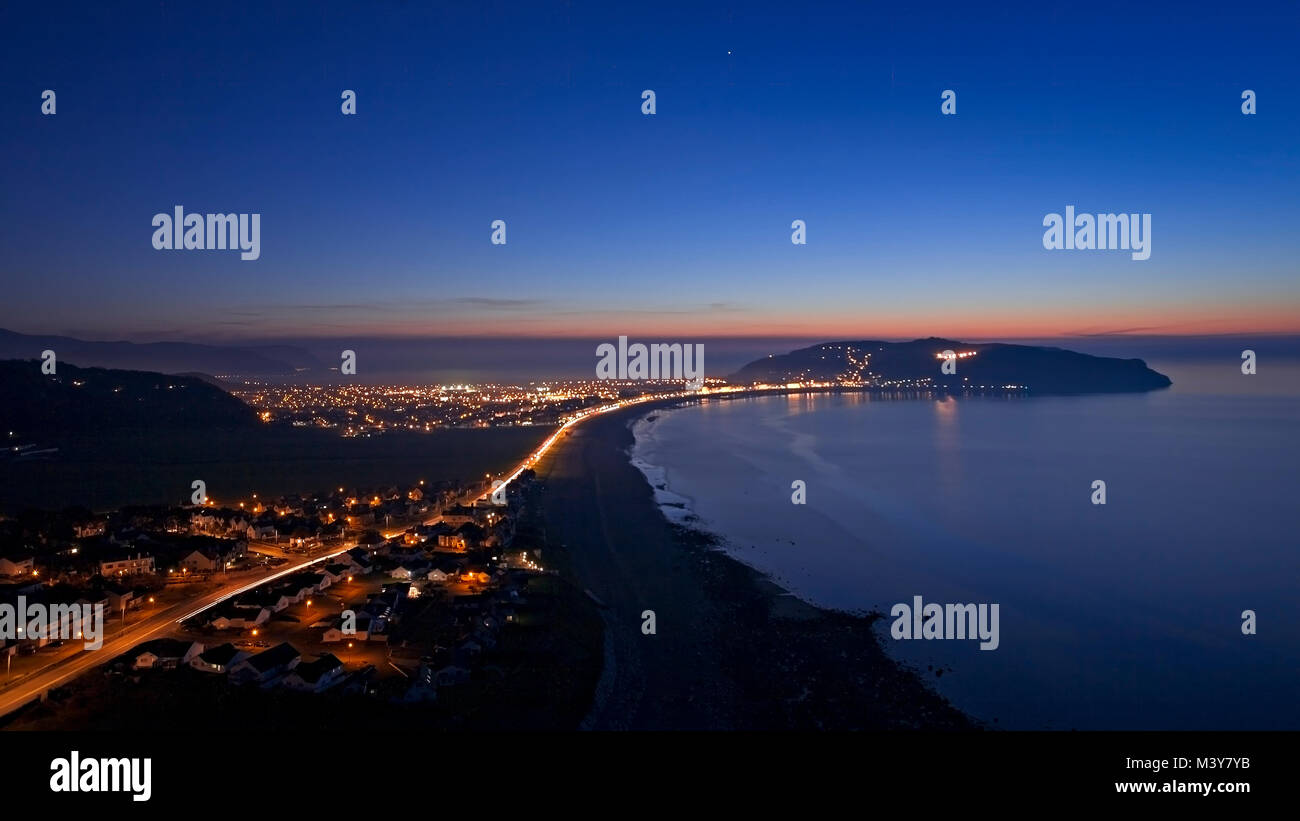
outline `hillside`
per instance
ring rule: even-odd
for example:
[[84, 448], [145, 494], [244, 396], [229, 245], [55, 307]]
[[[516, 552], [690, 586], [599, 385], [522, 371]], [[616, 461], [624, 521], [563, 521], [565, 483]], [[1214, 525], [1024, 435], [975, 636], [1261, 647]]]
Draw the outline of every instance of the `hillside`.
[[[1013, 387], [1036, 394], [1067, 394], [1146, 391], [1170, 386], [1169, 378], [1147, 367], [1142, 360], [1091, 356], [1058, 348], [995, 343], [971, 344], [935, 337], [899, 343], [877, 341], [831, 342], [761, 359], [747, 364], [727, 379], [734, 384], [780, 384], [803, 381], [862, 383], [885, 388], [1002, 389]], [[949, 349], [959, 354], [954, 375], [941, 373], [941, 353]]]
[[40, 360], [4, 360], [0, 362], [0, 426], [23, 435], [36, 432], [109, 431], [121, 429], [197, 429], [253, 427], [258, 424], [255, 412], [248, 405], [212, 384], [197, 378], [138, 371], [82, 368], [60, 362], [54, 375], [42, 374]]

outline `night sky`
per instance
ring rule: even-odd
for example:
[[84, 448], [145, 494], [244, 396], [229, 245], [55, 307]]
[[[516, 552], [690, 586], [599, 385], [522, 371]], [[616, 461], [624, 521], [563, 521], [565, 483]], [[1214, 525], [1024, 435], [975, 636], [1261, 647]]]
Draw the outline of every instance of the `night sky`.
[[[1300, 64], [1295, 53], [1300, 18], [1293, 3], [1222, 5], [1217, 11], [1136, 4], [928, 4], [490, 3], [273, 4], [151, 2], [123, 7], [10, 2], [0, 10], [0, 244], [0, 328], [92, 338], [217, 341], [357, 335], [702, 336], [1011, 338], [1125, 332], [1184, 334], [1300, 331], [1300, 150]], [[1134, 262], [1126, 251], [1044, 251], [1042, 217], [1070, 204], [1080, 212], [1152, 213], [1152, 258]], [[261, 259], [243, 262], [236, 251], [154, 251], [151, 218], [178, 205], [189, 211], [261, 213]], [[793, 219], [807, 221], [808, 245], [790, 244]], [[492, 246], [490, 223], [506, 220], [508, 245]], [[942, 90], [957, 91], [957, 115], [940, 114]], [[340, 113], [342, 90], [357, 91], [357, 115]], [[1241, 90], [1256, 91], [1258, 114], [1241, 114]], [[41, 115], [42, 90], [57, 91], [57, 114]], [[657, 114], [641, 114], [643, 88], [657, 92]]]

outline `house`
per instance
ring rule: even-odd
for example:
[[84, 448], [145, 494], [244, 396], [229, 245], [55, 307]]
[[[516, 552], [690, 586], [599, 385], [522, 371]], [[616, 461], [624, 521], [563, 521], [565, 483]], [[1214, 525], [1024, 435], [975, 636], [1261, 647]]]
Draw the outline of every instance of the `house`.
[[444, 535], [450, 534], [455, 531], [455, 527], [445, 522], [440, 521], [430, 525], [417, 525], [415, 529], [421, 536], [425, 543], [431, 541], [436, 544], [438, 537]]
[[323, 582], [321, 589], [323, 589], [347, 578], [348, 574], [348, 569], [345, 565], [335, 564], [331, 564], [319, 569], [318, 575], [322, 576]]
[[366, 574], [370, 573], [373, 567], [373, 559], [369, 551], [362, 548], [358, 547], [350, 550], [343, 554], [348, 562], [361, 574]]
[[446, 534], [442, 534], [437, 537], [437, 549], [458, 552], [465, 552], [468, 548], [468, 542], [463, 535], [457, 532]]
[[246, 556], [246, 542], [242, 541], [223, 540], [222, 542], [193, 549], [183, 554], [179, 561], [180, 566], [192, 572], [211, 572], [223, 569]]
[[460, 581], [470, 584], [474, 583], [483, 584], [487, 584], [490, 580], [490, 576], [485, 572], [471, 568], [465, 568], [460, 571], [459, 576]]
[[274, 612], [270, 608], [259, 604], [246, 604], [241, 601], [230, 603], [216, 611], [210, 622], [211, 627], [218, 630], [237, 629], [250, 629], [261, 625], [269, 621]]
[[363, 612], [356, 613], [355, 631], [348, 633], [344, 633], [342, 627], [342, 621], [338, 620], [323, 633], [321, 641], [327, 643], [356, 640], [361, 641], [368, 641], [370, 636], [372, 618], [369, 613]]
[[80, 539], [103, 535], [106, 527], [106, 521], [103, 519], [92, 519], [90, 520], [73, 523], [73, 531], [75, 536]]
[[249, 658], [251, 654], [236, 647], [232, 644], [227, 643], [209, 649], [191, 659], [190, 666], [205, 673], [226, 674], [232, 667]]
[[38, 647], [43, 647], [53, 641], [82, 638], [84, 629], [94, 631], [94, 621], [91, 609], [82, 607], [83, 604], [93, 603], [94, 595], [88, 602], [83, 596], [73, 600], [74, 592], [66, 588], [48, 591], [41, 598], [47, 612], [42, 621], [43, 625], [38, 631], [34, 626], [25, 636], [20, 627], [16, 637]]
[[109, 611], [110, 601], [109, 595], [105, 592], [96, 590], [89, 590], [77, 598], [75, 603], [81, 605], [88, 605], [92, 610]]
[[210, 531], [216, 528], [221, 521], [215, 511], [210, 512], [206, 510], [200, 509], [201, 512], [196, 512], [191, 516], [190, 523], [192, 529], [206, 531]]
[[454, 576], [440, 569], [436, 568], [430, 571], [429, 571], [426, 578], [434, 583], [443, 584]]
[[283, 591], [278, 590], [254, 590], [243, 595], [234, 600], [235, 606], [243, 608], [264, 608], [274, 614], [282, 611], [295, 602], [292, 598]]
[[143, 643], [132, 650], [130, 654], [133, 655], [132, 668], [137, 669], [170, 669], [183, 665], [189, 664], [191, 660], [203, 652], [204, 646], [198, 642], [169, 638], [160, 638]]
[[295, 668], [301, 660], [301, 654], [289, 643], [281, 643], [247, 659], [241, 661], [230, 668], [229, 673], [231, 680], [240, 683], [251, 683], [268, 684], [285, 675]]
[[313, 661], [299, 664], [284, 677], [283, 685], [290, 689], [307, 692], [322, 692], [342, 680], [344, 676], [344, 668], [342, 662], [332, 654], [326, 653]]
[[218, 569], [221, 563], [215, 555], [200, 549], [193, 549], [181, 557], [178, 564], [189, 571], [208, 572]]
[[155, 558], [151, 555], [138, 554], [134, 555], [116, 555], [99, 562], [99, 574], [104, 577], [142, 575], [155, 573]]
[[276, 589], [277, 592], [291, 599], [293, 603], [300, 603], [319, 591], [319, 585], [322, 580], [317, 574], [307, 573], [296, 573], [286, 578]]
[[34, 571], [34, 557], [30, 555], [25, 555], [21, 556], [0, 557], [0, 576], [9, 576], [14, 577], [18, 576], [31, 575]]
[[105, 594], [107, 598], [108, 611], [121, 614], [127, 609], [138, 609], [141, 603], [140, 599], [136, 597], [134, 591], [123, 586], [114, 584], [110, 584], [105, 587]]
[[443, 510], [441, 514], [441, 520], [452, 525], [469, 523], [474, 521], [476, 513], [472, 507], [461, 505], [454, 505]]
[[391, 572], [391, 577], [398, 580], [409, 581], [423, 577], [426, 577], [430, 567], [430, 563], [426, 560], [421, 558], [414, 558], [404, 562]]
[[256, 540], [267, 540], [276, 538], [278, 534], [275, 526], [268, 523], [261, 524], [255, 523], [249, 525], [245, 531], [245, 537], [251, 541]]

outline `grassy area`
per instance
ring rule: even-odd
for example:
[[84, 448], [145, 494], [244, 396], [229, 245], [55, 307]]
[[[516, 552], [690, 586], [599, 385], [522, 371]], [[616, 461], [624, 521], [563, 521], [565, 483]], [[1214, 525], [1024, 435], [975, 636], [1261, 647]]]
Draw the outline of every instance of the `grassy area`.
[[438, 430], [427, 433], [397, 432], [369, 438], [345, 438], [328, 431], [269, 426], [239, 431], [212, 429], [199, 434], [175, 431], [123, 432], [101, 436], [69, 435], [41, 447], [58, 446], [61, 451], [51, 460], [7, 463], [0, 473], [0, 503], [8, 513], [29, 506], [52, 509], [81, 504], [93, 510], [106, 510], [129, 504], [188, 503], [193, 479], [203, 479], [213, 499], [304, 493], [340, 486], [378, 486], [455, 479], [470, 480], [515, 467], [552, 430], [546, 427], [519, 427]]

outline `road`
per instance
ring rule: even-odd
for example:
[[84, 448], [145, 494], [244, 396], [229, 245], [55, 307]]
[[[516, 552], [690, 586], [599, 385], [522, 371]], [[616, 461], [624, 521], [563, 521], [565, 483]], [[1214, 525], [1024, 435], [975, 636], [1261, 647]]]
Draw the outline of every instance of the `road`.
[[38, 698], [49, 689], [63, 685], [92, 668], [111, 660], [141, 643], [164, 635], [174, 630], [177, 624], [223, 601], [278, 578], [294, 573], [311, 564], [339, 555], [343, 550], [314, 557], [298, 557], [285, 566], [271, 569], [252, 578], [242, 578], [223, 585], [215, 591], [198, 598], [176, 603], [124, 628], [114, 635], [106, 637], [99, 650], [83, 650], [76, 655], [63, 659], [0, 690], [0, 716], [5, 715]]

